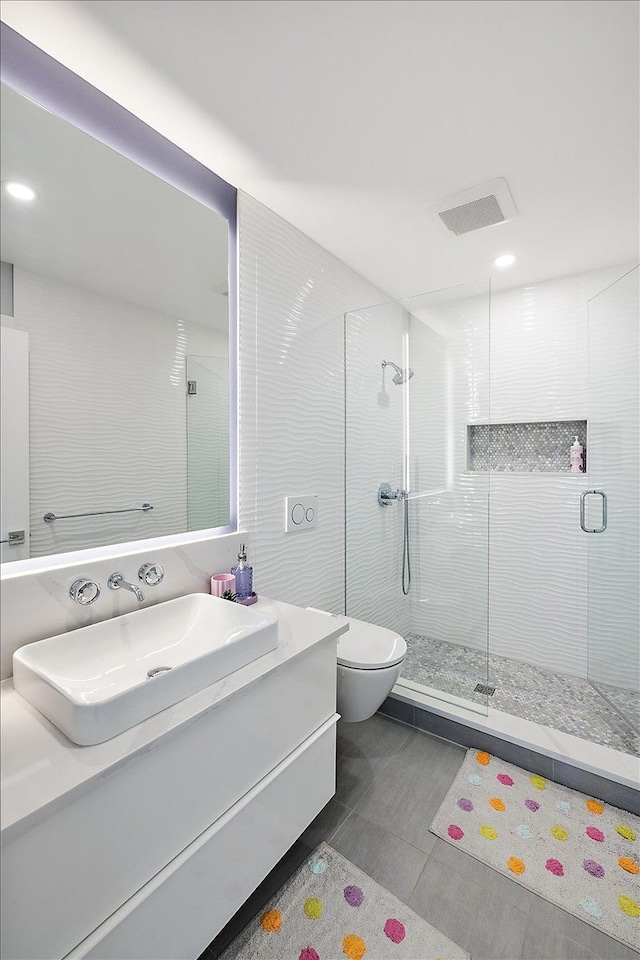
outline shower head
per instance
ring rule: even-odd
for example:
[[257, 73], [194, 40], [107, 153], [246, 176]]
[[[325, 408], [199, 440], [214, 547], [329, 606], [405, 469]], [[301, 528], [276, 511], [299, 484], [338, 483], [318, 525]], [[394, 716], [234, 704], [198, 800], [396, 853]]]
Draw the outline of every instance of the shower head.
[[393, 367], [396, 372], [392, 379], [394, 384], [399, 385], [404, 384], [414, 376], [414, 372], [411, 368], [402, 369], [397, 365], [390, 361], [383, 360], [382, 365], [383, 369], [388, 365]]

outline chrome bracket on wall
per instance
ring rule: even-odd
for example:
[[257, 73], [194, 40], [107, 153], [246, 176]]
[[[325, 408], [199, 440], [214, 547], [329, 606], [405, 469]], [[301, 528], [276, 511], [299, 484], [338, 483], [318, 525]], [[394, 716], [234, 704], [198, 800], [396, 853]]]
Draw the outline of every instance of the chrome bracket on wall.
[[[605, 491], [594, 489], [582, 491], [580, 498], [580, 525], [582, 530], [586, 533], [601, 533], [605, 531], [607, 527], [607, 497]], [[586, 526], [586, 498], [590, 495], [599, 495], [602, 499], [602, 521], [601, 526], [592, 528]]]
[[25, 543], [25, 530], [20, 530], [18, 531], [10, 531], [6, 539], [0, 540], [0, 544], [8, 544], [13, 546], [22, 545]]

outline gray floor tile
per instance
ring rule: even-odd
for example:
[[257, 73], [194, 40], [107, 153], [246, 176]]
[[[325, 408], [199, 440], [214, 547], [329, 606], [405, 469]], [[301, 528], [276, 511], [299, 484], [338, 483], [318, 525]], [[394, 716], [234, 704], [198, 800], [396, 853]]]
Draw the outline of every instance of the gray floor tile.
[[323, 841], [329, 843], [334, 835], [351, 812], [349, 808], [332, 798], [304, 832], [300, 838], [307, 846], [313, 849]]
[[206, 951], [201, 960], [214, 960], [323, 840], [332, 844], [339, 852], [469, 952], [477, 960], [640, 960], [638, 954], [428, 832], [430, 823], [464, 759], [465, 749], [404, 725], [379, 714], [361, 724], [338, 724], [338, 792]]
[[549, 928], [540, 921], [532, 921], [530, 917], [525, 930], [524, 945], [521, 960], [599, 960], [596, 955], [585, 947]]
[[521, 957], [528, 916], [498, 895], [489, 887], [482, 887], [430, 856], [412, 897], [408, 905], [430, 923], [469, 952], [474, 960], [514, 960]]
[[464, 749], [415, 731], [375, 779], [368, 792], [357, 805], [356, 810], [361, 816], [391, 831], [400, 838], [426, 852], [430, 850], [433, 843], [429, 828], [432, 819], [462, 763], [465, 753]]
[[630, 948], [603, 933], [589, 924], [536, 895], [529, 913], [532, 924], [540, 924], [550, 931], [566, 937], [591, 951], [601, 960], [637, 960], [638, 954]]
[[465, 878], [474, 882], [481, 887], [490, 888], [495, 895], [504, 900], [523, 912], [528, 914], [532, 901], [532, 894], [520, 884], [483, 863], [463, 850], [459, 849], [439, 838], [435, 838], [435, 842], [430, 855]]
[[410, 728], [380, 715], [375, 715], [368, 720], [360, 723], [338, 723], [337, 752], [337, 781], [336, 800], [352, 809], [364, 795], [371, 786], [377, 774], [395, 757], [405, 741], [413, 734]]
[[371, 877], [384, 888], [406, 903], [410, 897], [414, 889], [427, 860], [427, 854], [410, 845], [383, 828], [361, 817], [355, 811], [343, 824], [331, 841], [331, 845], [340, 853]]

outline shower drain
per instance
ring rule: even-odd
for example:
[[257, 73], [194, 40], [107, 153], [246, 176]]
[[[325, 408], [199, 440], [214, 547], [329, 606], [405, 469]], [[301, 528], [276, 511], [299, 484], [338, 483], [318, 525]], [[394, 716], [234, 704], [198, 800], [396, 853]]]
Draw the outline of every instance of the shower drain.
[[474, 691], [488, 696], [493, 696], [496, 688], [480, 683], [478, 683], [474, 689]]

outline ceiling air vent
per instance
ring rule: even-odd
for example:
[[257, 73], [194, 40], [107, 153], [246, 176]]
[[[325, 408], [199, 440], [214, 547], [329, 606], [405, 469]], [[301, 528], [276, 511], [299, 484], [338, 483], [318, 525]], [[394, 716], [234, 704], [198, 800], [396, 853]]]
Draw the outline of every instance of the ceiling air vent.
[[444, 225], [457, 236], [499, 223], [503, 223], [515, 219], [517, 213], [506, 182], [503, 177], [464, 191], [440, 201], [432, 206]]

